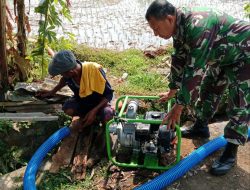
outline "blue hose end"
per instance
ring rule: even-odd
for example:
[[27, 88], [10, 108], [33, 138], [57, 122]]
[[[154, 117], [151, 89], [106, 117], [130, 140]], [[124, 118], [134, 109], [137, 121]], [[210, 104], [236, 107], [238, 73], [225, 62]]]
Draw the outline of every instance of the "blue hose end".
[[50, 136], [38, 149], [32, 157], [28, 164], [26, 169], [25, 172], [23, 182], [24, 190], [36, 190], [36, 184], [35, 186], [36, 176], [37, 172], [44, 158], [47, 154], [52, 149], [64, 138], [68, 136], [70, 134], [70, 130], [69, 127], [63, 127]]

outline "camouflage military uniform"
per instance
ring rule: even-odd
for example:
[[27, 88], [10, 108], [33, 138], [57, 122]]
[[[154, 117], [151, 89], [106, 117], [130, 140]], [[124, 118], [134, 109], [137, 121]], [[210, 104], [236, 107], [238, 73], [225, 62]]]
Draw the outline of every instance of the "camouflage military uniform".
[[246, 22], [237, 20], [227, 14], [218, 12], [203, 8], [197, 8], [193, 9], [181, 9], [177, 11], [177, 29], [174, 37], [173, 35], [175, 52], [172, 57], [171, 79], [169, 85], [170, 89], [179, 89], [177, 96], [177, 103], [183, 105], [189, 105], [194, 97], [199, 97], [197, 104], [197, 115], [201, 118], [211, 117], [217, 106], [224, 89], [228, 86], [229, 90], [230, 108], [228, 109], [229, 121], [225, 129], [224, 134], [225, 138], [230, 142], [243, 145], [247, 139], [248, 126], [250, 126], [250, 35], [250, 24]]

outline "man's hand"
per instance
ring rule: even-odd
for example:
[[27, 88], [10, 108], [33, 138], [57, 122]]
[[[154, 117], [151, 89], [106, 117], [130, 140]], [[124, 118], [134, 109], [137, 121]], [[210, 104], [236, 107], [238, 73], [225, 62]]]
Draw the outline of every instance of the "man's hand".
[[90, 125], [95, 121], [97, 112], [96, 111], [94, 108], [93, 110], [89, 111], [81, 121], [82, 125], [82, 129], [83, 128]]
[[41, 91], [40, 91], [36, 93], [36, 97], [40, 97], [43, 98], [47, 97], [51, 97], [55, 95], [53, 91], [43, 90]]
[[82, 123], [81, 122], [81, 118], [79, 117], [75, 117], [77, 116], [73, 117], [71, 122], [70, 127], [74, 130], [80, 131], [78, 130], [81, 129]]
[[161, 93], [159, 95], [160, 98], [159, 101], [162, 103], [166, 102], [170, 99], [174, 97], [175, 97], [175, 95], [177, 91], [177, 89], [172, 89], [167, 92]]
[[97, 113], [107, 105], [108, 101], [105, 97], [103, 97], [100, 103], [90, 111], [87, 113], [83, 119], [79, 119], [81, 120], [81, 125], [82, 127], [80, 128], [83, 128], [90, 125], [95, 121]]
[[167, 128], [170, 129], [170, 128], [175, 129], [175, 125], [180, 123], [180, 118], [182, 111], [184, 107], [185, 106], [181, 105], [175, 104], [171, 110], [165, 117], [162, 122], [162, 125], [166, 125], [167, 123]]

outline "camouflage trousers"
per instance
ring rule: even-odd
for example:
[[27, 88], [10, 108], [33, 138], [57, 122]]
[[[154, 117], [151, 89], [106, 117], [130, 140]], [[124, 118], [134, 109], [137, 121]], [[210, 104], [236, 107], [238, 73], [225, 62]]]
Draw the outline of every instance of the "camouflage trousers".
[[196, 113], [196, 117], [202, 120], [207, 120], [212, 118], [217, 108], [224, 91], [228, 87], [229, 92], [228, 97], [228, 106], [227, 113], [229, 118], [229, 122], [226, 126], [224, 130], [224, 136], [227, 140], [229, 142], [240, 145], [244, 145], [247, 140], [248, 136], [248, 127], [250, 127], [250, 63], [243, 62], [239, 62], [239, 63], [224, 67], [217, 66], [215, 65], [207, 66], [206, 70], [202, 78], [199, 94], [199, 97], [196, 103], [195, 109]]

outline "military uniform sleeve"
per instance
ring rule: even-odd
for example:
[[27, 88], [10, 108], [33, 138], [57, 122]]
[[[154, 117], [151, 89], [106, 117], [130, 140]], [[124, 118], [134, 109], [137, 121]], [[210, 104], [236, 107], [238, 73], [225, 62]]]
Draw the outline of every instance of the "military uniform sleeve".
[[186, 61], [186, 52], [180, 42], [176, 40], [174, 40], [174, 44], [175, 51], [172, 55], [171, 72], [170, 71], [169, 81], [170, 81], [168, 86], [169, 86], [170, 89], [180, 89], [182, 79], [183, 71], [184, 66]]
[[177, 104], [185, 105], [189, 105], [191, 102], [191, 98], [194, 92], [195, 92], [195, 88], [199, 88], [201, 82], [204, 69], [208, 59], [210, 53], [210, 49], [216, 36], [218, 29], [217, 20], [214, 16], [202, 18], [204, 17], [201, 15], [196, 15], [197, 17], [188, 18], [190, 19], [186, 25], [187, 29], [186, 40], [189, 48], [188, 52], [189, 51], [184, 69], [181, 87], [177, 94]]

